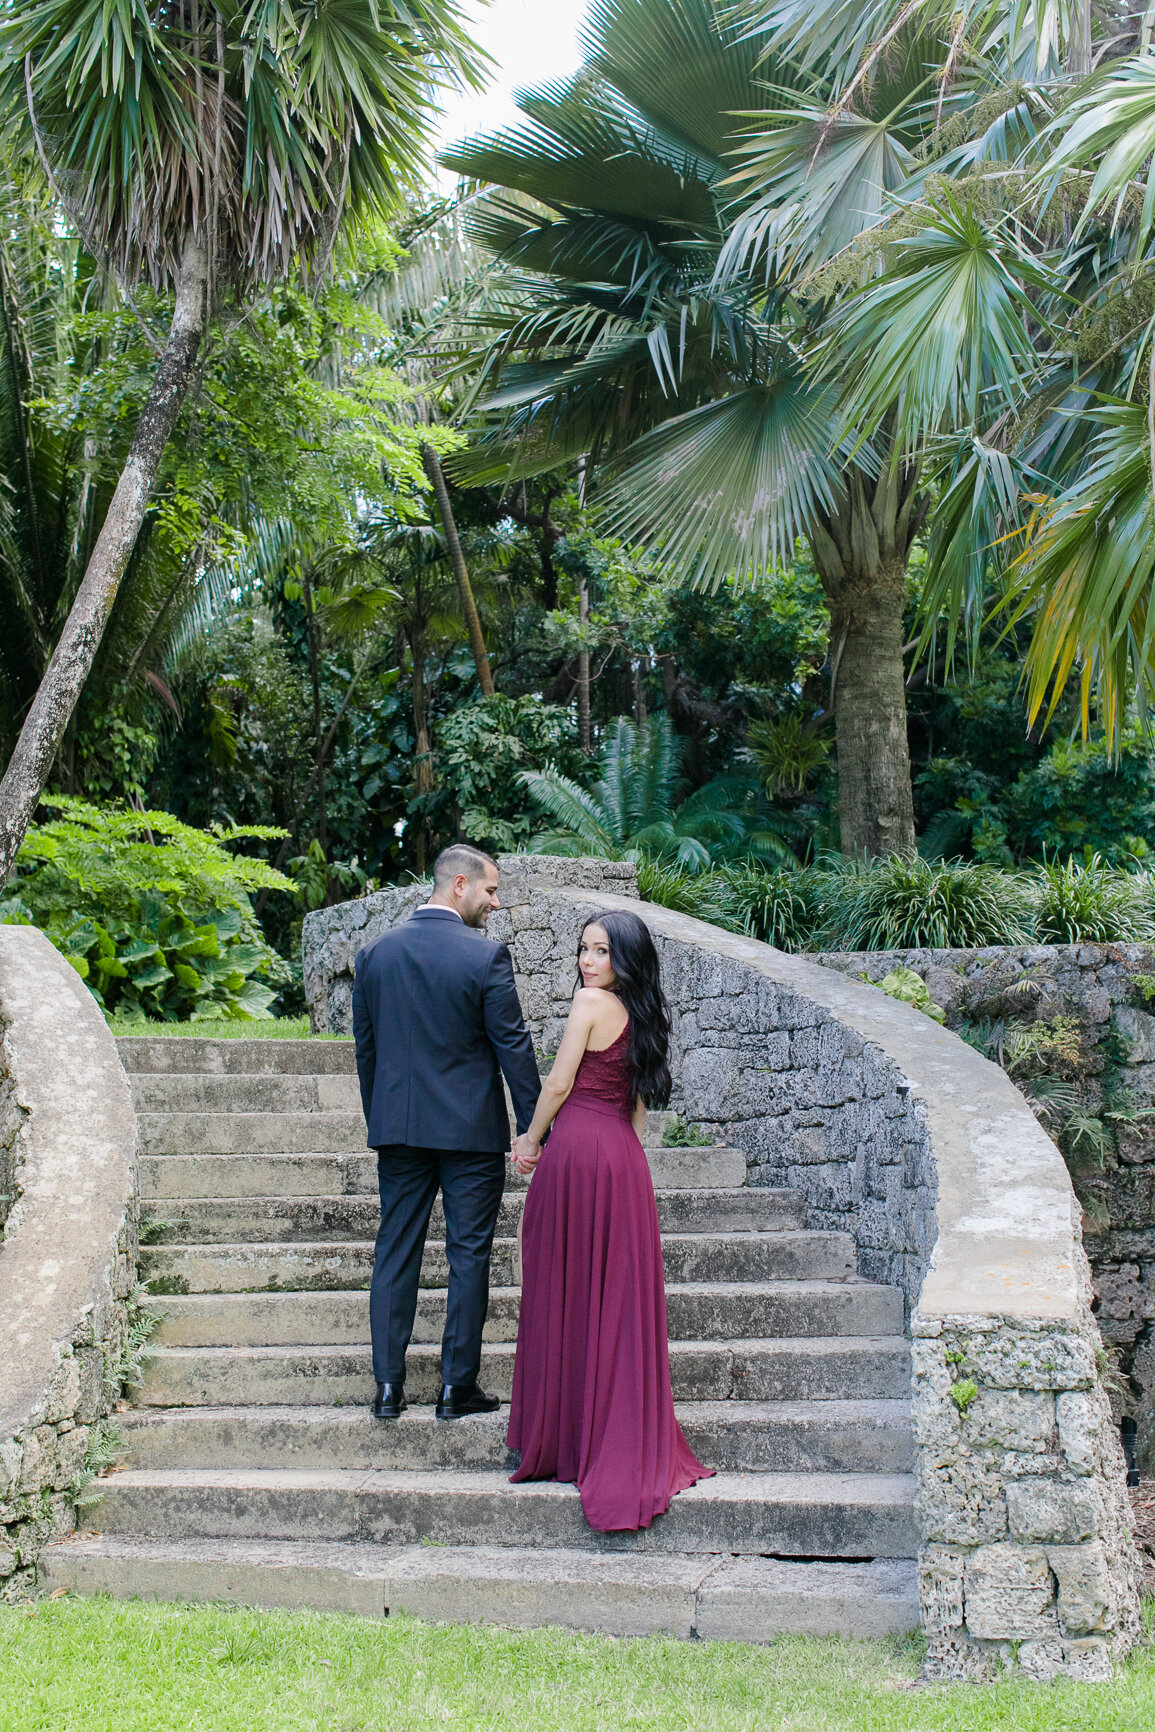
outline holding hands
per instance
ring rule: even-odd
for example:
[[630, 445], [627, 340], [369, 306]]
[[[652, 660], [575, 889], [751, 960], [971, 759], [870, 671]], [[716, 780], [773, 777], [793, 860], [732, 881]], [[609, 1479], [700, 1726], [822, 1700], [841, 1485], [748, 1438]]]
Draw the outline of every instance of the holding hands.
[[540, 1158], [541, 1144], [527, 1131], [516, 1137], [512, 1143], [511, 1159], [518, 1172], [523, 1176], [527, 1176], [533, 1172]]

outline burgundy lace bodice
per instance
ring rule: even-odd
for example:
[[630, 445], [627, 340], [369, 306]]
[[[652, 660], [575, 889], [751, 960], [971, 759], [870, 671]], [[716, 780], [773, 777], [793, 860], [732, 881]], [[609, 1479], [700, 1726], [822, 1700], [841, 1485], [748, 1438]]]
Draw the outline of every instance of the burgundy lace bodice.
[[596, 1101], [613, 1106], [628, 1116], [633, 1111], [636, 1095], [633, 1068], [630, 1057], [629, 1022], [610, 1047], [597, 1051], [587, 1049], [580, 1062], [569, 1100]]

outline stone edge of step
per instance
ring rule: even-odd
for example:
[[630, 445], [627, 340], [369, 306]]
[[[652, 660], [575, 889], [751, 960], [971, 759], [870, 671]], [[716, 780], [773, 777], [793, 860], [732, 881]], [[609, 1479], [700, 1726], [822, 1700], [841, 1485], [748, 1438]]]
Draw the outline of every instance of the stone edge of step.
[[304, 1606], [376, 1617], [405, 1612], [428, 1621], [478, 1622], [517, 1627], [553, 1625], [611, 1635], [672, 1635], [684, 1638], [766, 1641], [780, 1634], [882, 1636], [915, 1628], [919, 1617], [914, 1563], [907, 1560], [806, 1564], [770, 1558], [734, 1558], [727, 1554], [626, 1554], [470, 1547], [381, 1547], [327, 1542], [127, 1539], [78, 1536], [48, 1546], [41, 1556], [39, 1579], [42, 1590], [117, 1591], [151, 1598], [210, 1599], [274, 1607]]

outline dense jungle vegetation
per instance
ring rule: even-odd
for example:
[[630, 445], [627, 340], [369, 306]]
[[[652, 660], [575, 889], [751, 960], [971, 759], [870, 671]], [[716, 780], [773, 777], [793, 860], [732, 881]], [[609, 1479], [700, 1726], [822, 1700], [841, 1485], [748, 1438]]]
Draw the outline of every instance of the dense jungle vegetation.
[[[638, 858], [644, 894], [794, 948], [1155, 936], [1155, 759], [1147, 730], [1155, 559], [1149, 419], [1155, 358], [1150, 161], [1155, 148], [1155, 59], [1145, 14], [1121, 4], [799, 0], [593, 0], [577, 76], [521, 96], [522, 125], [448, 153], [460, 193], [434, 196], [426, 134], [439, 105], [482, 72], [450, 0], [398, 6], [101, 8], [90, 0], [20, 0], [0, 28], [0, 691], [0, 918], [41, 924], [119, 1017], [297, 1014], [303, 912], [424, 870], [446, 841]], [[132, 524], [122, 506], [146, 446], [150, 470]]]

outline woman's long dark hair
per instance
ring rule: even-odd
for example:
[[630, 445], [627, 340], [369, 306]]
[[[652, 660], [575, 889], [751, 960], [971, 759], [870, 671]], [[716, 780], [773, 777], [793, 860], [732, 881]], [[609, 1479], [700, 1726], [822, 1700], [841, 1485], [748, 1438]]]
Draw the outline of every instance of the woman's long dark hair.
[[[616, 991], [630, 1017], [630, 1053], [638, 1095], [648, 1108], [665, 1108], [671, 1095], [672, 1081], [668, 1060], [671, 1031], [670, 1013], [662, 991], [659, 958], [649, 929], [637, 915], [625, 910], [611, 910], [586, 922], [579, 940], [579, 957], [581, 941], [589, 927], [596, 924], [606, 931]], [[583, 985], [579, 965], [578, 986]]]

